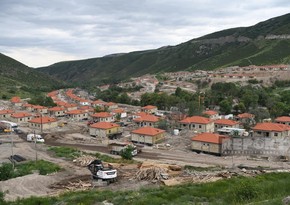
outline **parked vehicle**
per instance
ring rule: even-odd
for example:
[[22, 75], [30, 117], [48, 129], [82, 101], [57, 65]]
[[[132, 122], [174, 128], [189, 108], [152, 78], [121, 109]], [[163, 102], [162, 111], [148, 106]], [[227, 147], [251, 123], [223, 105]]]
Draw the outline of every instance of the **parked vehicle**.
[[18, 124], [13, 122], [3, 120], [1, 121], [0, 122], [1, 125], [6, 127], [5, 132], [11, 131], [9, 132], [14, 131], [18, 128]]
[[30, 142], [40, 142], [44, 143], [45, 141], [42, 137], [41, 135], [37, 134], [28, 134], [27, 137], [27, 141]]
[[113, 166], [104, 167], [102, 161], [100, 160], [95, 160], [88, 165], [88, 169], [91, 171], [93, 179], [99, 180], [99, 179], [103, 181], [107, 181], [108, 184], [112, 182], [115, 182], [117, 178], [117, 170], [112, 167]]
[[129, 148], [128, 147], [128, 146], [132, 146], [133, 147], [132, 156], [136, 156], [138, 154], [138, 150], [136, 146], [134, 144], [130, 144], [118, 142], [116, 142], [108, 144], [108, 148], [110, 153], [113, 154], [120, 155], [123, 149]]

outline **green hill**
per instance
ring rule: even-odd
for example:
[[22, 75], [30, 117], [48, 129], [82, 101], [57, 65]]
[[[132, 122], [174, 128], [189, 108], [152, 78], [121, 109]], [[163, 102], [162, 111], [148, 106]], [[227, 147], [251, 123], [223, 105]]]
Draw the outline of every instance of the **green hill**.
[[40, 72], [21, 63], [11, 58], [0, 53], [0, 98], [4, 96], [8, 97], [8, 98], [14, 95], [26, 96], [30, 96], [34, 93], [38, 93], [44, 91], [48, 91], [63, 86], [64, 83], [61, 83], [61, 81], [57, 80], [51, 76]]
[[68, 81], [80, 84], [90, 84], [119, 81], [149, 73], [156, 73], [172, 71], [189, 70], [212, 70], [217, 68], [238, 65], [243, 66], [253, 64], [258, 65], [290, 63], [290, 13], [282, 16], [274, 18], [268, 20], [249, 27], [234, 28], [217, 32], [174, 46], [168, 46], [157, 49], [133, 52], [124, 54], [113, 55], [89, 59], [73, 61], [60, 62], [47, 67], [38, 68], [38, 70], [68, 82]]

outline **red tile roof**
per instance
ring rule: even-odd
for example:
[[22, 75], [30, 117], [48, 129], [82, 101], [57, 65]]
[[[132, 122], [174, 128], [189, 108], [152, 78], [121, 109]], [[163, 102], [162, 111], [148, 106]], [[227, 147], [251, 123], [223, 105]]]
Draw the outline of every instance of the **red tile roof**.
[[109, 107], [110, 106], [118, 105], [117, 104], [113, 102], [109, 102], [104, 105]]
[[11, 98], [10, 102], [15, 103], [20, 103], [21, 101], [20, 97], [16, 96], [15, 96]]
[[239, 118], [254, 118], [255, 116], [253, 114], [247, 113], [243, 113], [236, 116]]
[[58, 121], [54, 118], [49, 117], [45, 116], [42, 116], [44, 117], [38, 117], [33, 119], [28, 122], [32, 123], [43, 124], [54, 122]]
[[10, 114], [14, 113], [14, 110], [0, 110], [0, 114]]
[[221, 135], [214, 133], [210, 133], [207, 132], [199, 134], [192, 138], [192, 141], [206, 142], [207, 143], [221, 144], [223, 140], [225, 140], [229, 139], [229, 137], [222, 135]]
[[29, 117], [33, 115], [31, 113], [23, 112], [16, 112], [18, 113], [14, 113], [10, 116], [14, 118], [18, 118]]
[[290, 130], [290, 126], [284, 124], [276, 123], [266, 122], [264, 123], [257, 123], [252, 129], [256, 131], [260, 131], [258, 130], [265, 131], [275, 131], [280, 132]]
[[204, 112], [203, 113], [203, 114], [211, 116], [211, 115], [215, 115], [219, 113], [218, 112], [213, 110], [208, 110]]
[[227, 119], [219, 119], [214, 121], [215, 124], [226, 125], [232, 126], [235, 125], [240, 123], [238, 122], [233, 120]]
[[111, 114], [107, 112], [100, 112], [99, 113], [95, 113], [91, 116], [93, 117], [100, 118], [112, 117], [112, 114]]
[[151, 127], [142, 127], [138, 129], [132, 131], [132, 133], [137, 134], [143, 135], [154, 136], [161, 133], [165, 133], [165, 130], [160, 129]]
[[142, 121], [149, 122], [158, 122], [159, 120], [159, 118], [153, 115], [147, 114], [145, 115], [143, 115], [139, 117], [134, 119], [135, 122], [144, 122]]
[[277, 122], [290, 122], [290, 117], [288, 116], [282, 116], [277, 118], [274, 120]]
[[27, 103], [21, 106], [25, 107], [33, 107], [33, 105], [28, 103]]
[[142, 109], [147, 110], [156, 109], [157, 107], [152, 105], [148, 105], [143, 107], [142, 108]]
[[124, 109], [120, 108], [119, 109], [115, 109], [111, 112], [116, 113], [124, 113], [125, 112]]
[[87, 112], [84, 110], [70, 110], [72, 111], [67, 111], [66, 114], [72, 115], [83, 114]]
[[188, 123], [204, 124], [208, 124], [212, 122], [213, 121], [208, 118], [203, 117], [199, 116], [191, 116], [193, 117], [188, 117], [183, 120], [180, 121], [180, 123], [186, 123], [190, 124]]
[[39, 105], [33, 105], [32, 107], [35, 109], [47, 109], [47, 107]]
[[116, 127], [120, 127], [120, 125], [114, 123], [106, 122], [96, 122], [98, 123], [91, 124], [90, 127], [93, 128], [104, 129], [108, 129]]
[[66, 110], [62, 107], [59, 107], [57, 106], [55, 107], [49, 108], [48, 111], [63, 111]]

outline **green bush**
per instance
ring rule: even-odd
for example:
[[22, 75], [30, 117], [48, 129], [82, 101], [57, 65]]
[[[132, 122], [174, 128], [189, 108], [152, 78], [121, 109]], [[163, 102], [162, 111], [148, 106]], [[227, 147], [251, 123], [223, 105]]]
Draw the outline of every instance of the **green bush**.
[[9, 163], [3, 163], [0, 167], [0, 181], [9, 180], [7, 179], [13, 178], [13, 173], [14, 175], [13, 169], [13, 165]]
[[133, 156], [132, 151], [133, 153], [134, 147], [130, 145], [129, 146], [122, 150], [121, 151], [120, 155], [121, 155], [122, 158], [128, 160], [132, 160]]
[[80, 151], [77, 149], [69, 147], [51, 147], [47, 150], [52, 151], [53, 151], [57, 157], [63, 157], [68, 159], [72, 159], [71, 160], [81, 156], [81, 151]]

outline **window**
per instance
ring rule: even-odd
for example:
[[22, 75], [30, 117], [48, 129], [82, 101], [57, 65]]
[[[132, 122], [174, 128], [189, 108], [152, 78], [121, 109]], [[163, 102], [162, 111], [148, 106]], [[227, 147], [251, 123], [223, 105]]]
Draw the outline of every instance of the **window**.
[[274, 136], [277, 137], [278, 135], [278, 133], [274, 133]]
[[201, 124], [200, 126], [199, 124], [199, 128], [202, 128]]

